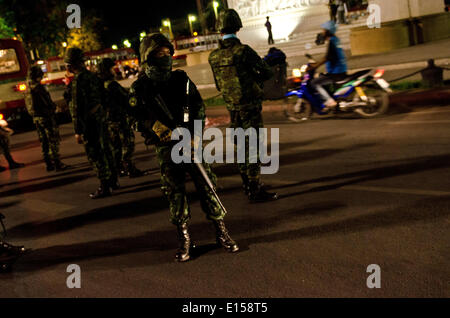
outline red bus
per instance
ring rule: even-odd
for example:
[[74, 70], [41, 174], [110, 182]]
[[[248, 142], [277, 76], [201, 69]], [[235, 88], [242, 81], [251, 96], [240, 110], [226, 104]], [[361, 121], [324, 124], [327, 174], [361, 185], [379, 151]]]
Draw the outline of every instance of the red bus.
[[18, 116], [20, 118], [21, 114], [26, 113], [25, 95], [28, 91], [27, 78], [29, 67], [29, 63], [21, 41], [10, 39], [0, 39], [0, 111], [7, 119], [12, 116], [13, 118]]

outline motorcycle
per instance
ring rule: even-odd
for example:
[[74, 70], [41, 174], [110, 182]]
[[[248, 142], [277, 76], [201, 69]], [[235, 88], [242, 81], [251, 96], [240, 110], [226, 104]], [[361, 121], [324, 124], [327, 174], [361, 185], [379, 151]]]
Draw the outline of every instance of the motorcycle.
[[285, 108], [285, 114], [291, 120], [296, 122], [309, 120], [315, 112], [320, 116], [343, 113], [355, 113], [364, 118], [372, 118], [385, 114], [389, 107], [389, 98], [388, 94], [392, 92], [390, 85], [387, 81], [382, 78], [384, 74], [384, 70], [375, 70], [369, 69], [361, 71], [349, 75], [344, 80], [336, 82], [330, 87], [325, 88], [332, 92], [333, 97], [338, 103], [337, 107], [330, 110], [325, 106], [317, 92], [312, 88], [311, 83], [314, 78], [316, 71], [310, 65], [317, 63], [310, 54], [304, 55], [309, 59], [308, 64], [302, 66], [302, 69], [293, 69], [294, 81], [300, 83], [300, 86], [288, 92], [285, 96], [287, 100]]

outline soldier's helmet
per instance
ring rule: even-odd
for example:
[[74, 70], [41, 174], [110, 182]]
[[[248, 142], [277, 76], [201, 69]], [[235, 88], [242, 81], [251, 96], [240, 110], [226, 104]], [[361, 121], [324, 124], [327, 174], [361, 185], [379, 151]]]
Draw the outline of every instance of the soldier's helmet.
[[84, 62], [84, 55], [83, 51], [79, 48], [73, 47], [74, 48], [69, 48], [66, 53], [64, 58], [64, 62], [71, 65], [76, 65], [83, 64]]
[[140, 53], [141, 63], [149, 62], [148, 60], [152, 55], [155, 51], [163, 47], [169, 48], [172, 56], [174, 53], [174, 48], [169, 39], [160, 33], [154, 33], [148, 35], [142, 39], [140, 46]]
[[36, 80], [41, 77], [43, 77], [44, 74], [40, 66], [35, 65], [30, 68], [29, 74], [29, 78], [32, 80]]
[[100, 76], [107, 78], [112, 77], [111, 71], [111, 68], [115, 66], [115, 62], [110, 58], [103, 58], [100, 62], [98, 66], [98, 72]]
[[235, 33], [241, 29], [243, 27], [241, 19], [238, 13], [233, 9], [228, 9], [221, 12], [218, 19], [217, 28], [221, 33], [226, 34], [230, 34]]

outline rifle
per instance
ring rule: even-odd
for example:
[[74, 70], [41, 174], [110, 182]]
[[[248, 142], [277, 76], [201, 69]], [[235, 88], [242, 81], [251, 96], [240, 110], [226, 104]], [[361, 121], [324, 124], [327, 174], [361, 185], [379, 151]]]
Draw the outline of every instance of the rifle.
[[[199, 172], [203, 179], [203, 180], [210, 190], [217, 201], [219, 205], [226, 214], [227, 211], [216, 192], [215, 187], [202, 164], [203, 163], [193, 163]], [[156, 103], [166, 114], [173, 122], [174, 118], [161, 96], [157, 94], [156, 99]], [[186, 105], [184, 108], [184, 123], [189, 123], [189, 94], [190, 82], [189, 77], [187, 81], [186, 92], [186, 98], [187, 96]]]

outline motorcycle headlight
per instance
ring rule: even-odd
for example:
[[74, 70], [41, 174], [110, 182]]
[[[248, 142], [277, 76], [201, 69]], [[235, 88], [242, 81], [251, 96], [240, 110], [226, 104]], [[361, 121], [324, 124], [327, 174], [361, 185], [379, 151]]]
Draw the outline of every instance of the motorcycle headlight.
[[292, 73], [294, 77], [300, 77], [302, 76], [302, 72], [301, 69], [300, 69], [297, 68], [293, 69]]

